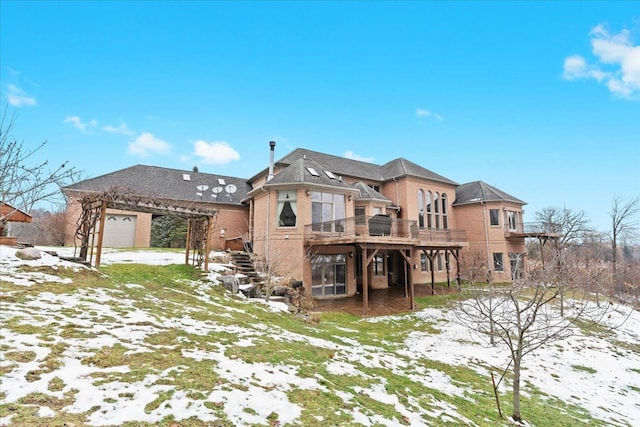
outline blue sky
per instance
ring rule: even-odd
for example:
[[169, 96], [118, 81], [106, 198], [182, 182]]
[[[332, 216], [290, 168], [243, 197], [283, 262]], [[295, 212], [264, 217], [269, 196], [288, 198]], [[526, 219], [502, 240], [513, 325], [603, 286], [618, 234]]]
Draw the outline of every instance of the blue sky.
[[197, 165], [201, 171], [248, 178], [269, 165], [268, 141], [277, 140], [276, 159], [299, 147], [381, 164], [401, 156], [460, 183], [482, 180], [526, 201], [525, 221], [533, 221], [535, 212], [550, 205], [585, 211], [594, 226], [603, 231], [609, 228], [608, 212], [615, 194], [628, 199], [640, 195], [640, 2], [258, 2], [22, 2], [0, 1], [0, 93], [2, 105], [17, 115], [15, 134], [27, 147], [49, 141], [38, 155], [57, 163], [67, 160], [89, 178], [140, 163], [189, 170]]

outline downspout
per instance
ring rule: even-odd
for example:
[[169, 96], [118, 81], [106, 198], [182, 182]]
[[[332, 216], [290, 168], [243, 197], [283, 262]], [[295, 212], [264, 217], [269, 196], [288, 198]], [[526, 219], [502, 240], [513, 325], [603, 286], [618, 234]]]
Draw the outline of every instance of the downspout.
[[267, 211], [266, 234], [265, 257], [265, 259], [268, 263], [270, 258], [269, 254], [270, 232], [270, 205], [271, 207], [270, 198], [271, 192], [267, 190], [262, 185], [261, 189], [265, 192], [267, 193]]
[[491, 263], [490, 256], [489, 234], [488, 230], [487, 211], [486, 206], [482, 200], [480, 202], [483, 208], [483, 217], [485, 236], [486, 253], [487, 259], [487, 269], [490, 270]]
[[[266, 190], [264, 186], [261, 187], [263, 191], [267, 192], [267, 212], [266, 235], [265, 258], [268, 264], [270, 260], [270, 228], [271, 224], [270, 220], [271, 198], [271, 192]], [[266, 183], [273, 179], [274, 175], [274, 155], [276, 143], [275, 141], [269, 141], [270, 150], [270, 154], [269, 171]]]

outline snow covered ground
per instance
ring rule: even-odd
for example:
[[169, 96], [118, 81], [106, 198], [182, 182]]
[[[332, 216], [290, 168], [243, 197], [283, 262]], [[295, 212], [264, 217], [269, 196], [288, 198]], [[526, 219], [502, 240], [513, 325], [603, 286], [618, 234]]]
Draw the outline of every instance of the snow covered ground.
[[[393, 405], [408, 425], [425, 426], [425, 417], [461, 424], [478, 425], [450, 403], [435, 399], [429, 408], [388, 392], [384, 379], [377, 379], [362, 370], [361, 366], [378, 366], [453, 396], [471, 400], [463, 387], [442, 371], [423, 368], [420, 359], [438, 360], [446, 364], [470, 367], [486, 375], [487, 365], [498, 368], [508, 364], [503, 352], [488, 346], [457, 323], [450, 310], [425, 309], [410, 315], [441, 329], [440, 333], [415, 331], [396, 349], [364, 345], [353, 338], [344, 337], [331, 341], [258, 324], [251, 328], [200, 318], [185, 308], [183, 317], [160, 317], [127, 302], [125, 291], [141, 286], [132, 282], [121, 289], [82, 289], [67, 293], [39, 292], [37, 296], [4, 302], [11, 292], [0, 294], [2, 322], [0, 334], [3, 347], [0, 363], [4, 373], [0, 379], [1, 404], [15, 402], [32, 393], [40, 393], [60, 399], [68, 398], [74, 390], [72, 402], [60, 410], [70, 413], [88, 413], [85, 424], [97, 426], [137, 422], [157, 423], [172, 414], [177, 420], [193, 417], [205, 422], [214, 422], [221, 412], [236, 425], [263, 423], [275, 412], [281, 425], [298, 422], [302, 412], [301, 406], [291, 400], [287, 393], [293, 389], [335, 393], [346, 402], [353, 402], [352, 409], [345, 409], [355, 422], [365, 426], [374, 425], [397, 426], [399, 421], [365, 411], [358, 406], [356, 396], [363, 394], [382, 403]], [[607, 322], [623, 325], [614, 330], [616, 340], [633, 345], [620, 347], [605, 337], [586, 335], [577, 330], [573, 338], [539, 350], [526, 358], [523, 380], [550, 396], [585, 408], [595, 417], [615, 426], [640, 426], [640, 355], [637, 349], [640, 342], [640, 313], [621, 310], [613, 313]], [[100, 349], [118, 344], [124, 346], [128, 355], [162, 350], [161, 346], [150, 344], [146, 339], [153, 334], [176, 327], [195, 335], [226, 333], [237, 338], [233, 344], [213, 343], [205, 349], [185, 344], [181, 350], [183, 359], [195, 362], [209, 361], [223, 382], [200, 398], [173, 388], [170, 378], [187, 369], [190, 361], [134, 381], [101, 381], [105, 376], [127, 374], [127, 365], [105, 368], [80, 362]], [[265, 338], [330, 350], [335, 354], [323, 364], [326, 371], [335, 375], [361, 376], [368, 384], [349, 391], [329, 390], [329, 383], [321, 375], [299, 376], [299, 366], [249, 362], [227, 355], [230, 345], [251, 347]], [[85, 268], [44, 253], [41, 259], [32, 261], [18, 260], [12, 247], [0, 246], [0, 281], [26, 287], [41, 283], [71, 284], [71, 280], [49, 273], [21, 271], [22, 265], [78, 269]], [[184, 253], [104, 250], [103, 264], [130, 262], [161, 265], [184, 262]], [[57, 342], [64, 342], [63, 363], [34, 380], [27, 373], [38, 370]], [[58, 328], [60, 334], [51, 342], [36, 334], [16, 332], [7, 326], [9, 321], [44, 328]], [[193, 294], [230, 314], [239, 308], [224, 305], [208, 296], [206, 282], [192, 284]], [[31, 360], [17, 361], [4, 356], [10, 352], [33, 352]], [[43, 403], [36, 408], [41, 418], [53, 417], [57, 412]], [[83, 329], [81, 337], [64, 337], [63, 330], [70, 326]], [[148, 405], [162, 394], [170, 391], [174, 392], [152, 411]], [[13, 414], [0, 412], [0, 425], [11, 425]], [[72, 257], [73, 252], [63, 248], [42, 248]], [[394, 322], [393, 315], [361, 322]], [[53, 379], [60, 380], [63, 387], [51, 389]], [[224, 267], [213, 264], [211, 278]], [[274, 303], [272, 309], [284, 309], [283, 304]]]

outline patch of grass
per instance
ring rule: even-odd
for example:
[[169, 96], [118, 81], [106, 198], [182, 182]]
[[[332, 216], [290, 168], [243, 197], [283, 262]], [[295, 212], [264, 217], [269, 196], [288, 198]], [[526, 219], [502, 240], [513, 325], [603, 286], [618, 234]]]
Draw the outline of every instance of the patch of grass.
[[64, 381], [58, 377], [53, 377], [49, 382], [48, 386], [48, 390], [53, 391], [51, 392], [61, 391], [64, 387]]
[[164, 391], [159, 393], [157, 398], [145, 405], [145, 413], [149, 413], [156, 409], [158, 409], [164, 402], [169, 401], [175, 392], [174, 390]]
[[9, 351], [4, 353], [6, 360], [14, 361], [20, 363], [25, 363], [29, 362], [34, 361], [36, 357], [36, 353], [32, 351]]
[[572, 368], [577, 371], [588, 372], [586, 373], [595, 374], [597, 373], [597, 370], [593, 368], [579, 365], [572, 365]]

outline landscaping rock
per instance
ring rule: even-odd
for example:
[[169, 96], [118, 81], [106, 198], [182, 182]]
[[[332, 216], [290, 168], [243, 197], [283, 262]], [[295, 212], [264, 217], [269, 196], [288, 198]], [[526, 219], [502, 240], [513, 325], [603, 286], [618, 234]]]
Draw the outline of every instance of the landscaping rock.
[[41, 253], [38, 249], [30, 247], [31, 248], [26, 248], [16, 251], [15, 256], [23, 260], [33, 260], [40, 259], [41, 257]]
[[235, 295], [236, 294], [238, 293], [240, 284], [238, 278], [234, 276], [221, 276], [219, 279], [223, 284], [225, 288]]

